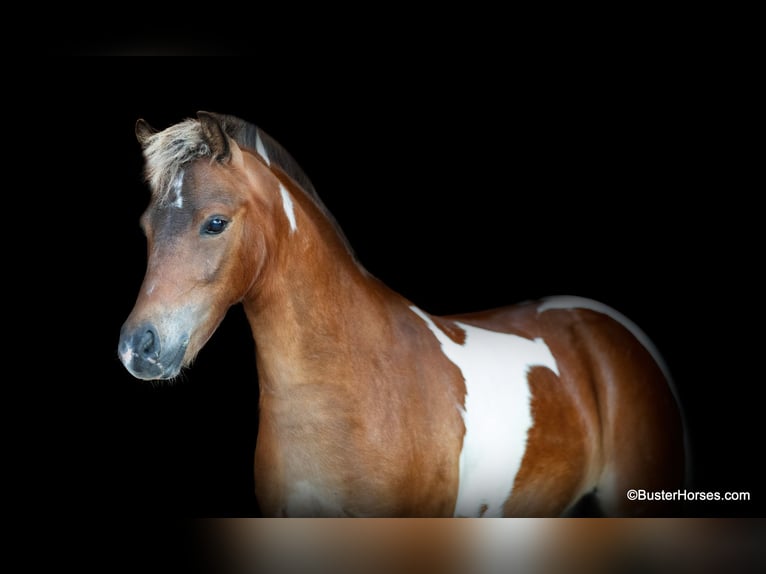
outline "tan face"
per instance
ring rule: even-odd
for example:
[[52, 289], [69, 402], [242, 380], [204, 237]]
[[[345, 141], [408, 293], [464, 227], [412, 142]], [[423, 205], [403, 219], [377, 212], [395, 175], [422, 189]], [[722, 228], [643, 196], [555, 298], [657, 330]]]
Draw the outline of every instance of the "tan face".
[[167, 200], [160, 205], [155, 198], [141, 218], [148, 245], [147, 271], [134, 308], [121, 330], [118, 352], [122, 362], [131, 374], [140, 379], [170, 379], [176, 376], [184, 365], [188, 365], [214, 332], [230, 306], [240, 300], [253, 284], [258, 267], [259, 233], [244, 224], [254, 209], [254, 201], [245, 191], [248, 187], [236, 165], [211, 161], [210, 157], [203, 157], [185, 166], [171, 184]]

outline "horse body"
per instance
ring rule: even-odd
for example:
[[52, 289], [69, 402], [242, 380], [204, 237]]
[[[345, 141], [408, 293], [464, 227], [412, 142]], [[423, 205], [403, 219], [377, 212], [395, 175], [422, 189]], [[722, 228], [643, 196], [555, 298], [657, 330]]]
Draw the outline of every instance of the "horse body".
[[681, 417], [658, 355], [629, 321], [594, 301], [562, 297], [451, 317], [431, 316], [369, 274], [359, 263], [302, 171], [282, 148], [259, 129], [229, 116], [201, 113], [198, 120], [189, 120], [156, 134], [140, 121], [136, 131], [143, 145], [153, 197], [143, 220], [149, 246], [147, 273], [135, 307], [122, 329], [118, 355], [131, 373], [144, 379], [171, 378], [200, 351], [231, 305], [242, 302], [255, 340], [259, 387], [259, 425], [255, 456], [256, 495], [263, 514], [270, 516], [556, 516], [570, 509], [583, 495], [595, 491], [605, 513], [622, 515], [660, 512], [655, 502], [650, 509], [624, 497], [627, 488], [674, 489], [683, 484], [684, 454]]

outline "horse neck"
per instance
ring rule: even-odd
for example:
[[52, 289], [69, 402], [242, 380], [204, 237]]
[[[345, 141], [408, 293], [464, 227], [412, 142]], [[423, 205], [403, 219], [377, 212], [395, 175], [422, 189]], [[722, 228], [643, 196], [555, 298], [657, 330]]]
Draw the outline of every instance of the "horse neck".
[[291, 188], [297, 228], [291, 233], [289, 229], [282, 229], [281, 238], [264, 271], [265, 276], [243, 302], [255, 342], [261, 390], [291, 392], [291, 387], [313, 383], [343, 384], [344, 377], [338, 375], [338, 370], [349, 363], [361, 348], [375, 349], [385, 344], [396, 309], [405, 307], [406, 301], [370, 275], [358, 264], [335, 227], [311, 199], [299, 189]]

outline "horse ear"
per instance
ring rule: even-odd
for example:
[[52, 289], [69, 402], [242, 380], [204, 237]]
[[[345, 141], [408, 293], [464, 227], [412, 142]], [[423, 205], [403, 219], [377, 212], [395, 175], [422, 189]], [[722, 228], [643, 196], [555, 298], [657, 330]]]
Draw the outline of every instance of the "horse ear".
[[136, 123], [135, 128], [135, 132], [138, 142], [143, 146], [148, 138], [152, 135], [158, 131], [149, 125], [147, 121], [141, 118], [139, 118]]
[[231, 152], [228, 137], [223, 128], [217, 115], [209, 112], [201, 111], [197, 111], [197, 117], [200, 122], [204, 137], [210, 148], [215, 159], [219, 161], [228, 161], [231, 156]]

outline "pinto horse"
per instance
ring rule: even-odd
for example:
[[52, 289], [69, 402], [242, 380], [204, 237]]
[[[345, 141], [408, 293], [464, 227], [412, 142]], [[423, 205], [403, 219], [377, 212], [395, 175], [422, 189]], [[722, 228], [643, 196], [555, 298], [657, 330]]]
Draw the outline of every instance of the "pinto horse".
[[259, 128], [233, 116], [203, 112], [159, 132], [138, 119], [135, 132], [142, 148], [152, 201], [140, 220], [148, 242], [147, 270], [134, 308], [121, 329], [117, 355], [129, 372], [138, 379], [171, 379], [192, 362], [233, 304], [242, 304], [254, 337], [259, 389], [259, 420], [254, 461], [256, 498], [266, 516], [462, 516], [467, 517], [556, 516], [572, 512], [583, 498], [595, 499], [599, 514], [625, 516], [662, 514], [660, 503], [628, 500], [627, 489], [672, 490], [684, 486], [686, 449], [682, 414], [668, 372], [654, 346], [630, 320], [600, 302], [578, 297], [553, 297], [495, 309], [452, 316], [432, 316], [365, 271], [304, 172], [286, 150]]

